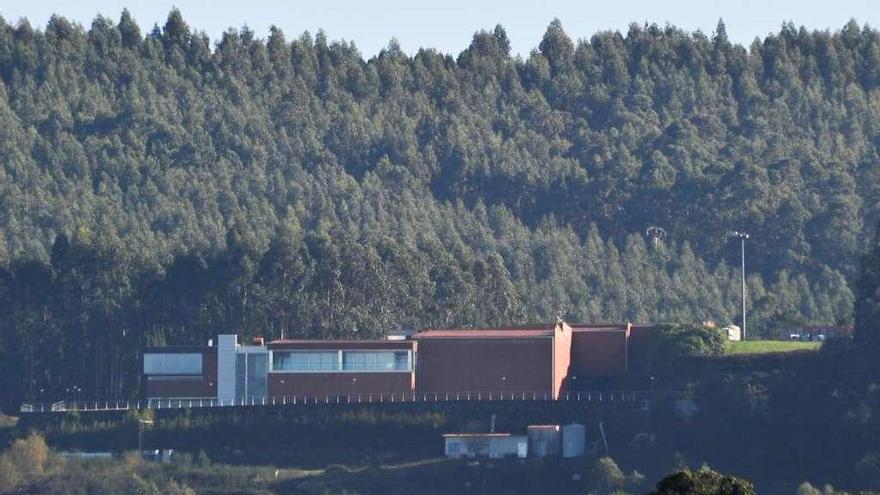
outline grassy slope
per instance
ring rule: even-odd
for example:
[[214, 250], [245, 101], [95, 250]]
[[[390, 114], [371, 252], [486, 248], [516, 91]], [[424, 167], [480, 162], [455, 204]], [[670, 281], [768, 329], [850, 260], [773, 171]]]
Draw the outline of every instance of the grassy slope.
[[769, 340], [752, 340], [748, 341], [731, 342], [726, 354], [758, 354], [767, 353], [786, 352], [802, 350], [818, 350], [822, 342], [779, 341]]
[[167, 493], [171, 490], [170, 480], [192, 489], [198, 494], [217, 495], [242, 494], [246, 495], [295, 494], [317, 495], [332, 494], [358, 495], [367, 493], [438, 495], [465, 493], [475, 490], [479, 493], [542, 493], [581, 494], [587, 489], [585, 471], [592, 461], [581, 459], [562, 459], [546, 462], [535, 460], [498, 459], [454, 460], [442, 458], [421, 459], [403, 463], [362, 465], [331, 465], [321, 469], [309, 470], [273, 467], [268, 465], [234, 465], [218, 464], [202, 466], [152, 463], [129, 458], [108, 460], [68, 460], [62, 463], [51, 463], [45, 474], [24, 484], [20, 489], [20, 493], [61, 494], [81, 492], [116, 493], [131, 493], [155, 483], [155, 491]]
[[5, 414], [0, 413], [0, 429], [5, 428], [12, 428], [16, 426], [18, 419], [17, 417], [4, 415]]

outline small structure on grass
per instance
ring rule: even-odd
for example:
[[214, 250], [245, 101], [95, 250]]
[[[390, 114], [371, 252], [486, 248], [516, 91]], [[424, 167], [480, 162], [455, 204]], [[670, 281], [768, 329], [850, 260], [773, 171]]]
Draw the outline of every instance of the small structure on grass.
[[526, 457], [528, 450], [528, 437], [520, 435], [513, 435], [509, 433], [453, 433], [443, 435], [445, 443], [445, 456], [455, 458], [488, 457], [492, 458], [515, 457]]
[[527, 432], [530, 456], [539, 458], [548, 457], [559, 457], [562, 452], [562, 438], [560, 425], [528, 425]]
[[742, 341], [742, 328], [734, 324], [729, 324], [721, 329], [726, 336], [729, 341]]
[[581, 457], [585, 455], [586, 447], [586, 437], [584, 424], [572, 423], [562, 427], [562, 456], [566, 458]]

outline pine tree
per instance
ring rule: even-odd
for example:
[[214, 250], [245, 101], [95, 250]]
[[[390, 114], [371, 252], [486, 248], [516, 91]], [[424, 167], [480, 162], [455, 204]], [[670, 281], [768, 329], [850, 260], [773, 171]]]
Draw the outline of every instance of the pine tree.
[[855, 292], [854, 333], [856, 339], [863, 347], [874, 349], [880, 348], [880, 227], [879, 225], [868, 252], [862, 259], [860, 272]]

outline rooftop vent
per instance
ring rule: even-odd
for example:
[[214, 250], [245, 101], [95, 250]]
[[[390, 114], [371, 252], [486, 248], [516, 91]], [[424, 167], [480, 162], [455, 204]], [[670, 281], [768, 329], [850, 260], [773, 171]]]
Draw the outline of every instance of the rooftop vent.
[[410, 329], [403, 329], [389, 332], [386, 336], [386, 340], [393, 341], [400, 341], [407, 340], [417, 331]]

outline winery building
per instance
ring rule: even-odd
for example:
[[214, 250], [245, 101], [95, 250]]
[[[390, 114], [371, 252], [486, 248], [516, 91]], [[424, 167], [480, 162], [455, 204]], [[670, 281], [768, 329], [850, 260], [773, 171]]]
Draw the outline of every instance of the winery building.
[[474, 329], [447, 329], [425, 330], [409, 336], [377, 340], [307, 340], [285, 339], [265, 343], [259, 338], [249, 343], [240, 343], [237, 335], [220, 335], [206, 347], [152, 347], [144, 349], [143, 358], [146, 397], [150, 399], [214, 399], [224, 404], [261, 403], [268, 398], [293, 401], [346, 396], [346, 400], [379, 401], [419, 396], [441, 398], [494, 397], [556, 399], [588, 378], [624, 376], [631, 370], [635, 350], [642, 348], [651, 327], [646, 325], [571, 325], [561, 321], [553, 324]]

